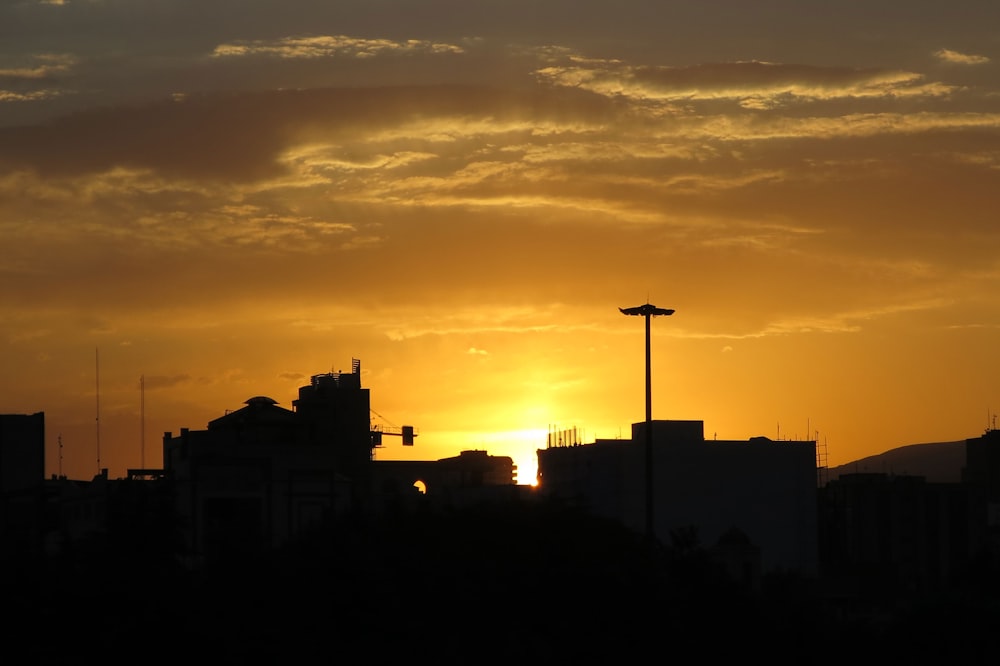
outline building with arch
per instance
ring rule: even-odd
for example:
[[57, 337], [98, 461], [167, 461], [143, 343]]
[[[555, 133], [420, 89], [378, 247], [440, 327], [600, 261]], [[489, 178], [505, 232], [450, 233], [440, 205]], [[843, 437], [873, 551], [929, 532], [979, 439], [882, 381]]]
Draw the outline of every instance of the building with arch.
[[383, 431], [372, 427], [369, 389], [362, 387], [360, 360], [354, 359], [351, 371], [314, 375], [287, 410], [271, 397], [257, 395], [246, 400], [243, 407], [210, 421], [204, 430], [181, 429], [178, 435], [164, 433], [162, 474], [174, 485], [176, 513], [183, 527], [184, 544], [193, 565], [270, 550], [335, 520], [349, 512], [379, 512], [399, 499], [415, 495], [414, 482], [423, 482], [428, 497], [456, 501], [482, 487], [516, 486], [514, 467], [511, 458], [489, 456], [485, 451], [464, 451], [457, 457], [436, 461], [374, 461], [373, 451]]

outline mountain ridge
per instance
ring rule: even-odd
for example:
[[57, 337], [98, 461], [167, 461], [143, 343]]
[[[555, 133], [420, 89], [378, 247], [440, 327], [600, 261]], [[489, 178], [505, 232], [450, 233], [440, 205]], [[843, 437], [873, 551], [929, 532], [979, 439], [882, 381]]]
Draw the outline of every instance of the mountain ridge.
[[869, 456], [841, 465], [828, 468], [827, 479], [832, 480], [846, 474], [859, 473], [883, 473], [893, 475], [922, 476], [930, 483], [957, 483], [961, 481], [962, 471], [966, 463], [966, 439], [953, 441], [922, 443], [900, 446], [875, 455]]

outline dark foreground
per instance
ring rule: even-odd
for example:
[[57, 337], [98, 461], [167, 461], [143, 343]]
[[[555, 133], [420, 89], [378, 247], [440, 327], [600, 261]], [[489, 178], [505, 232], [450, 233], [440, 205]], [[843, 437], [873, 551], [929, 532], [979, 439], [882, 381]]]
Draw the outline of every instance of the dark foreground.
[[3, 662], [20, 664], [115, 663], [295, 664], [384, 663], [401, 660], [419, 663], [638, 663], [735, 658], [811, 664], [875, 658], [993, 661], [1000, 607], [989, 590], [931, 599], [882, 600], [878, 606], [832, 594], [821, 582], [789, 576], [767, 576], [759, 590], [744, 590], [720, 572], [696, 543], [649, 546], [639, 536], [571, 509], [535, 504], [400, 514], [375, 520], [352, 519], [333, 526], [292, 549], [262, 557], [238, 557], [197, 574], [179, 569], [165, 548], [119, 544], [49, 562], [11, 564], [4, 578], [5, 632]]

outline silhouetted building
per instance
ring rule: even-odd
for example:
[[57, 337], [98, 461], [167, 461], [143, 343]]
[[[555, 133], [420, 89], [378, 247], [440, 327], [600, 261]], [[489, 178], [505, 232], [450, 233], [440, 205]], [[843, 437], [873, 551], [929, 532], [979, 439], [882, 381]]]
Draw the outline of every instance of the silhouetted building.
[[[212, 420], [205, 431], [182, 428], [177, 436], [166, 432], [163, 439], [164, 475], [174, 485], [176, 513], [192, 565], [270, 551], [303, 534], [330, 524], [348, 512], [374, 512], [401, 498], [413, 498], [419, 491], [413, 486], [419, 480], [428, 496], [456, 500], [460, 492], [468, 496], [473, 490], [515, 484], [512, 459], [488, 456], [486, 452], [468, 451], [456, 457], [439, 461], [374, 461], [373, 451], [387, 431], [372, 427], [369, 390], [361, 386], [360, 360], [353, 360], [352, 371], [313, 375], [309, 385], [301, 387], [290, 411], [271, 398], [258, 395], [247, 400], [244, 407]], [[401, 431], [404, 446], [412, 444], [413, 428], [405, 425]]]
[[[790, 571], [812, 576], [818, 574], [817, 482], [815, 441], [773, 441], [762, 436], [745, 441], [705, 441], [702, 421], [652, 421], [652, 484], [653, 528], [657, 539], [667, 545], [676, 531], [694, 529], [701, 546], [711, 549], [722, 540], [720, 552], [736, 553], [734, 548], [726, 549], [726, 538], [738, 533], [742, 544], [738, 560], [759, 551], [759, 566], [740, 560], [741, 578], [753, 582], [761, 572]], [[643, 530], [646, 515], [645, 450], [646, 422], [633, 423], [631, 440], [598, 440], [589, 444], [554, 445], [538, 451], [538, 480], [541, 493], [581, 504], [597, 514], [615, 519], [636, 530]]]
[[369, 390], [361, 387], [360, 362], [354, 359], [351, 373], [331, 373], [313, 376], [309, 385], [300, 388], [294, 411], [280, 407], [276, 400], [260, 395], [247, 400], [244, 407], [211, 421], [205, 431], [181, 430], [178, 437], [166, 432], [163, 441], [164, 471], [175, 487], [177, 514], [186, 534], [186, 546], [193, 563], [260, 553], [283, 544], [296, 535], [315, 528], [349, 509], [368, 495], [372, 449]]
[[361, 386], [360, 360], [353, 359], [351, 373], [328, 373], [313, 376], [309, 385], [299, 388], [299, 398], [293, 402], [293, 408], [304, 425], [306, 441], [330, 447], [335, 469], [351, 479], [358, 489], [367, 483], [374, 444], [371, 425], [370, 390]]
[[982, 437], [965, 439], [965, 463], [961, 471], [961, 483], [931, 483], [923, 476], [864, 473], [842, 474], [820, 490], [820, 509], [822, 566], [825, 578], [841, 595], [874, 600], [974, 589], [997, 585], [1000, 574], [1000, 431], [988, 430]]
[[41, 544], [41, 524], [43, 520], [43, 500], [45, 436], [45, 418], [43, 412], [31, 414], [12, 414], [0, 415], [0, 539], [5, 557], [36, 549]]
[[979, 438], [966, 439], [966, 464], [962, 471], [962, 479], [970, 494], [973, 516], [973, 526], [978, 553], [983, 565], [996, 577], [1000, 577], [1000, 431], [994, 428], [988, 430]]
[[966, 439], [966, 464], [962, 471], [962, 479], [983, 503], [986, 513], [984, 517], [985, 523], [991, 527], [1000, 528], [1000, 430], [991, 429], [978, 438]]
[[43, 412], [31, 414], [0, 414], [0, 491], [6, 494], [37, 490], [45, 476], [45, 417]]
[[433, 461], [375, 461], [373, 467], [373, 487], [381, 505], [451, 507], [483, 502], [513, 500], [519, 498], [524, 489], [517, 485], [516, 468], [510, 456], [493, 456], [482, 450], [466, 450], [456, 456]]
[[49, 513], [48, 529], [46, 535], [46, 551], [48, 555], [60, 555], [69, 552], [83, 552], [99, 550], [106, 543], [109, 513], [108, 502], [110, 482], [105, 469], [88, 481], [53, 476], [46, 484]]
[[843, 474], [820, 490], [821, 526], [824, 576], [838, 594], [865, 597], [875, 600], [897, 599], [950, 589], [961, 581], [976, 547], [969, 494], [961, 484], [927, 483], [924, 477], [878, 473]]

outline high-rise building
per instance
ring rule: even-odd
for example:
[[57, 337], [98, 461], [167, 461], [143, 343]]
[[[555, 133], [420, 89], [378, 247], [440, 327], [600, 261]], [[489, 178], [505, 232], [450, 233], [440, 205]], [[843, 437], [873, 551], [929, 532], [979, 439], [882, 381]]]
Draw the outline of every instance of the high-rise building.
[[43, 412], [31, 414], [0, 414], [0, 540], [4, 547], [4, 555], [29, 550], [40, 541], [40, 532], [43, 520], [42, 501], [45, 477], [45, 417]]

